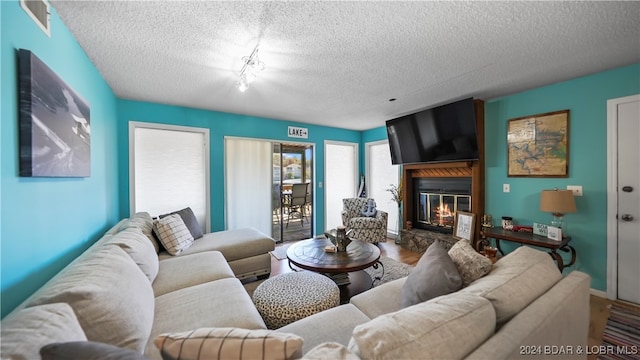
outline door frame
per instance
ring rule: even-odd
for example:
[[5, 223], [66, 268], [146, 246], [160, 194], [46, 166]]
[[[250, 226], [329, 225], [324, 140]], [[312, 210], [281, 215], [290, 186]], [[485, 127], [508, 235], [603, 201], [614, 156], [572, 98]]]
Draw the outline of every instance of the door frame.
[[618, 299], [618, 260], [617, 262], [618, 248], [617, 213], [618, 205], [618, 193], [617, 189], [618, 177], [617, 155], [618, 145], [618, 127], [617, 123], [618, 115], [618, 105], [629, 102], [640, 101], [640, 94], [607, 100], [607, 298], [613, 300]]

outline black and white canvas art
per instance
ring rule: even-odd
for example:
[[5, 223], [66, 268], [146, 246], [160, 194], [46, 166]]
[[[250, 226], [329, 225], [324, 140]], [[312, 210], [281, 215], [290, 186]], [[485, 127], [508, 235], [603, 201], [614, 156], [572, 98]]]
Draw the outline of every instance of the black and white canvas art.
[[18, 52], [19, 62], [19, 70], [20, 176], [33, 177], [90, 177], [91, 162], [90, 149], [90, 105], [72, 89], [55, 73], [30, 51], [21, 48]]

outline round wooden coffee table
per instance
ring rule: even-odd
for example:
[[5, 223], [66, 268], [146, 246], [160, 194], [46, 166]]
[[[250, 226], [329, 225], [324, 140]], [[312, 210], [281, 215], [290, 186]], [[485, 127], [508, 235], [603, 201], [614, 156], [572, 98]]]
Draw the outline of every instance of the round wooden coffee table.
[[298, 268], [325, 274], [334, 280], [340, 289], [341, 303], [348, 302], [350, 298], [373, 287], [373, 279], [363, 270], [370, 267], [377, 268], [383, 264], [379, 262], [380, 254], [380, 249], [373, 244], [355, 240], [350, 243], [345, 252], [325, 252], [325, 247], [333, 244], [326, 238], [321, 237], [293, 243], [287, 250], [287, 256], [290, 267], [294, 270]]

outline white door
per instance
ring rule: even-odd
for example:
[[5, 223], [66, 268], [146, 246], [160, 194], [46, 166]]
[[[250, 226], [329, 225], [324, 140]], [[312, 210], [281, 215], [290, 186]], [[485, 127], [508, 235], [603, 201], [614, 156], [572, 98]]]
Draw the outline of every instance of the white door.
[[615, 200], [617, 204], [615, 221], [617, 233], [617, 298], [626, 301], [640, 304], [640, 145], [638, 141], [640, 137], [640, 96], [632, 96], [619, 99], [610, 100], [608, 104], [609, 116], [608, 122], [613, 122], [617, 130], [613, 131], [617, 138], [617, 147], [616, 151], [617, 159], [617, 175]]

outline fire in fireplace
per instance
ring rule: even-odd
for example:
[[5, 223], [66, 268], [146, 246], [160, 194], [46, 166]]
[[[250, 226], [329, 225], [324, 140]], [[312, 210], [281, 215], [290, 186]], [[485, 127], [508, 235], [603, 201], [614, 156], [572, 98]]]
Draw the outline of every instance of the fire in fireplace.
[[422, 229], [448, 233], [452, 233], [455, 217], [457, 211], [471, 212], [471, 178], [419, 178], [414, 180], [414, 198], [416, 201], [414, 209], [418, 209], [414, 214], [415, 219], [413, 219], [415, 226]]

